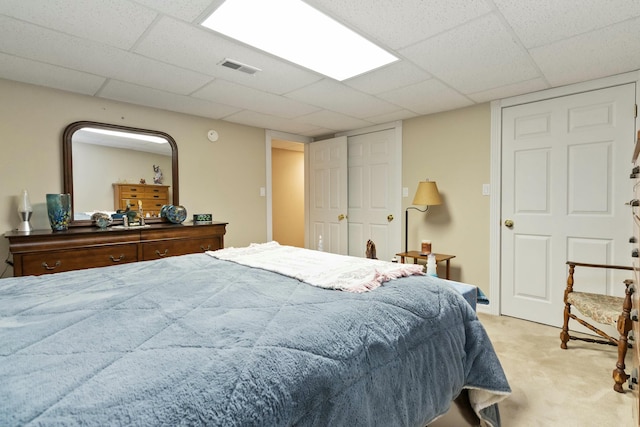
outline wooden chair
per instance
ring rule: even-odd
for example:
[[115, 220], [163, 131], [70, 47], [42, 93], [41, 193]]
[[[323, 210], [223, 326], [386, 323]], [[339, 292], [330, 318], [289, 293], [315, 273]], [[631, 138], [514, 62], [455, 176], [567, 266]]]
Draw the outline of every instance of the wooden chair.
[[[624, 280], [625, 287], [625, 297], [618, 297], [592, 293], [574, 291], [574, 272], [576, 266], [585, 267], [633, 271], [633, 267], [582, 263], [568, 261], [569, 271], [564, 297], [565, 306], [564, 311], [564, 323], [560, 336], [562, 349], [567, 349], [567, 343], [570, 339], [617, 346], [618, 350], [618, 356], [616, 367], [613, 371], [614, 390], [621, 393], [625, 392], [621, 385], [629, 378], [625, 371], [625, 358], [627, 350], [630, 345], [628, 341], [628, 335], [632, 327], [632, 321], [630, 315], [632, 305], [631, 298], [634, 289], [630, 286], [633, 280]], [[569, 319], [574, 319], [580, 324], [592, 331], [604, 339], [595, 339], [569, 335]], [[615, 326], [619, 335], [618, 339], [611, 336], [571, 312], [572, 305], [578, 309], [582, 315], [597, 323]]]

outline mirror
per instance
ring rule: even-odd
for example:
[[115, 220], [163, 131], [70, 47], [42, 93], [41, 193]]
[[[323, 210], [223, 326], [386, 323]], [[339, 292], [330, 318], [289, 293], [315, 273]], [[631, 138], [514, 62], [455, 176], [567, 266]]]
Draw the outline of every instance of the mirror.
[[[73, 218], [71, 226], [84, 226], [93, 225], [90, 219], [92, 213], [97, 211], [114, 212], [118, 207], [118, 196], [128, 200], [128, 193], [117, 194], [123, 186], [116, 184], [146, 184], [142, 189], [146, 192], [165, 192], [170, 204], [179, 205], [178, 166], [178, 157], [177, 144], [171, 136], [163, 132], [87, 121], [80, 121], [68, 125], [63, 134], [63, 193], [71, 193]], [[145, 222], [159, 222], [165, 219], [155, 217], [145, 218]], [[156, 167], [162, 172], [161, 185], [154, 182], [159, 177]], [[145, 207], [143, 203], [143, 209], [156, 215], [157, 209]], [[137, 210], [136, 199], [131, 199], [132, 207]]]

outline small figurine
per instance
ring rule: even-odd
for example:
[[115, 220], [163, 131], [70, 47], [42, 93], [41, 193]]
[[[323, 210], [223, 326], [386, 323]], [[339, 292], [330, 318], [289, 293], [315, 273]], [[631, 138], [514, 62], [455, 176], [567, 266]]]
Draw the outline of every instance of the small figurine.
[[162, 184], [163, 180], [163, 174], [159, 166], [153, 165], [153, 169], [155, 173], [153, 180], [155, 184]]
[[145, 178], [141, 178], [140, 180], [140, 184], [146, 184], [146, 182]]

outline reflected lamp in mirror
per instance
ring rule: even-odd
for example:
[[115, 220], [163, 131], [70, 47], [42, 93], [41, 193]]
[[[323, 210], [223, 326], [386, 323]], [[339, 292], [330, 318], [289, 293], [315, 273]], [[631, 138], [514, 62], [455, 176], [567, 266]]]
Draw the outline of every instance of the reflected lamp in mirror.
[[414, 206], [409, 206], [405, 211], [405, 252], [408, 252], [408, 213], [409, 209], [414, 209], [423, 212], [428, 212], [429, 206], [442, 204], [442, 200], [440, 196], [436, 182], [427, 180], [419, 182], [419, 184], [412, 202], [412, 205], [425, 206], [425, 209], [420, 209]]
[[27, 190], [22, 190], [22, 192], [18, 199], [18, 213], [20, 217], [21, 222], [17, 230], [19, 232], [29, 232], [33, 230], [33, 229], [29, 221], [33, 212], [29, 197]]

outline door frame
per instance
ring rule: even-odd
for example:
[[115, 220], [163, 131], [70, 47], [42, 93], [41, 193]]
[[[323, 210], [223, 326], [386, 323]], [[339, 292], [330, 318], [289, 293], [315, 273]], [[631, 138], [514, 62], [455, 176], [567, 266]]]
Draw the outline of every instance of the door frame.
[[[502, 193], [501, 155], [502, 151], [502, 109], [513, 106], [595, 90], [631, 83], [636, 83], [636, 106], [640, 97], [640, 70], [636, 71], [550, 89], [498, 100], [491, 102], [490, 165], [491, 198], [490, 203], [490, 243], [489, 247], [490, 255], [489, 277], [490, 285], [490, 305], [478, 306], [478, 311], [498, 315], [502, 314], [500, 297], [502, 284], [501, 279], [502, 260], [501, 255], [501, 235], [502, 227], [501, 220], [502, 201], [501, 197]], [[636, 114], [636, 131], [640, 126], [640, 120]]]
[[[266, 205], [266, 242], [273, 241], [273, 211], [272, 188], [272, 140], [277, 139], [307, 144], [312, 142], [314, 138], [267, 129], [266, 128], [265, 135], [266, 165], [265, 187]], [[305, 202], [305, 246], [307, 243], [307, 221], [308, 223], [307, 212], [308, 208]], [[305, 164], [305, 195], [306, 193], [306, 172], [307, 168]]]
[[[273, 241], [272, 171], [272, 139], [279, 139], [307, 144], [314, 142], [314, 138], [274, 130], [266, 129], [265, 134], [266, 166], [265, 188], [266, 190], [266, 241]], [[396, 133], [396, 150], [398, 182], [401, 186], [402, 166], [402, 120], [376, 125], [360, 129], [337, 133], [332, 137], [347, 136], [353, 136], [390, 129], [394, 129]], [[305, 205], [305, 248], [309, 245], [308, 226], [309, 221], [308, 214], [308, 203], [306, 200]], [[394, 209], [401, 213], [402, 200], [402, 196], [396, 201], [394, 201]], [[305, 162], [305, 194], [308, 194], [308, 166]], [[400, 219], [400, 213], [396, 216]], [[398, 236], [399, 242], [402, 236]]]

